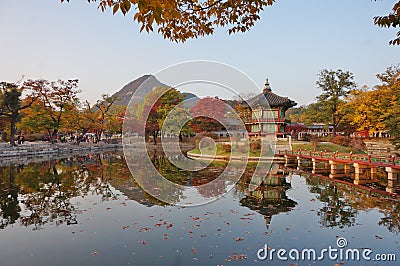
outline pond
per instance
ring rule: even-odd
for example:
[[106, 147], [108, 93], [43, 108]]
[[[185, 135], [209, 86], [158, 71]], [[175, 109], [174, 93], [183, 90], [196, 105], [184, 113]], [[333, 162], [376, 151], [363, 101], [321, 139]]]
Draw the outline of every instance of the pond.
[[[269, 177], [267, 184], [259, 187], [255, 190], [249, 190], [249, 175], [245, 174], [231, 191], [218, 200], [197, 207], [177, 207], [159, 201], [142, 190], [131, 175], [122, 152], [80, 155], [48, 161], [38, 162], [23, 165], [17, 163], [0, 168], [0, 256], [2, 265], [229, 265], [333, 265], [339, 263], [350, 265], [399, 265], [395, 262], [374, 261], [376, 253], [386, 260], [400, 259], [400, 202], [386, 195], [372, 194], [345, 185], [335, 184], [327, 180], [316, 177], [305, 177], [289, 172]], [[151, 157], [158, 170], [168, 174], [171, 181], [194, 185], [209, 180], [224, 169], [224, 164], [215, 164], [193, 176], [174, 168], [162, 154]], [[362, 258], [351, 257], [345, 250], [356, 250]], [[198, 192], [205, 197], [211, 197], [215, 192], [207, 190]], [[315, 250], [317, 256], [308, 258], [304, 251]], [[366, 256], [369, 261], [362, 257], [365, 250], [371, 250]]]

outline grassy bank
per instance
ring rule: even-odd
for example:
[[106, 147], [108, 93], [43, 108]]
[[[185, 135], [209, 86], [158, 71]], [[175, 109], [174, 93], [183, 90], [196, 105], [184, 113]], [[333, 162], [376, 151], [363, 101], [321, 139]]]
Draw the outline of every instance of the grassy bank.
[[328, 142], [322, 142], [315, 144], [314, 144], [307, 142], [293, 142], [292, 144], [293, 150], [311, 150], [322, 151], [333, 152], [337, 151], [341, 153], [351, 153], [349, 152], [358, 153], [364, 153], [363, 151], [355, 150], [354, 149], [350, 147], [346, 147], [336, 144]]
[[[216, 155], [221, 156], [243, 156], [243, 154], [246, 150], [243, 148], [242, 150], [230, 152], [223, 151], [222, 146], [222, 144], [217, 144], [217, 148]], [[214, 154], [213, 149], [209, 148], [204, 148], [203, 150], [203, 154], [206, 155], [212, 155]], [[250, 151], [249, 154], [250, 157], [256, 157], [260, 156], [260, 151], [258, 150], [256, 151]], [[201, 154], [200, 150], [196, 148], [192, 150], [189, 152], [196, 154]]]
[[[293, 142], [292, 144], [293, 150], [313, 150], [320, 151], [335, 152], [337, 151], [341, 153], [351, 153], [349, 152], [358, 153], [365, 153], [362, 151], [356, 151], [349, 147], [345, 147], [340, 145], [327, 142], [323, 142], [314, 144], [307, 142]], [[217, 143], [216, 148], [216, 155], [221, 156], [242, 156], [246, 149], [242, 148], [241, 151], [228, 152], [222, 149], [222, 143]], [[208, 155], [213, 155], [214, 153], [213, 148], [203, 148], [203, 154]], [[260, 150], [252, 150], [249, 152], [249, 156], [256, 157], [260, 156]], [[196, 154], [201, 154], [199, 149], [195, 148], [189, 152]]]

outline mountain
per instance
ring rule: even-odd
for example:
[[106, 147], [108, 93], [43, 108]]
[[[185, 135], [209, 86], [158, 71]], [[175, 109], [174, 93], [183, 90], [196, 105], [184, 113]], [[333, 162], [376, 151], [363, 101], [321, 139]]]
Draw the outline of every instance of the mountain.
[[141, 85], [142, 85], [140, 92], [136, 95], [135, 94], [135, 98], [141, 99], [149, 92], [154, 88], [157, 87], [171, 87], [167, 85], [160, 82], [157, 78], [152, 75], [144, 75], [127, 84], [119, 91], [114, 94], [118, 99], [116, 103], [114, 104], [118, 105], [122, 105], [127, 106], [132, 96]]
[[[142, 86], [140, 91], [135, 96], [136, 100], [143, 99], [146, 94], [156, 87], [171, 87], [171, 86], [164, 84], [158, 80], [155, 76], [151, 75], [144, 75], [127, 84], [119, 91], [112, 95], [117, 97], [116, 105], [120, 105], [127, 106], [132, 96], [140, 86]], [[187, 100], [191, 98], [198, 97], [191, 93], [186, 93], [182, 93], [185, 97], [184, 100]]]

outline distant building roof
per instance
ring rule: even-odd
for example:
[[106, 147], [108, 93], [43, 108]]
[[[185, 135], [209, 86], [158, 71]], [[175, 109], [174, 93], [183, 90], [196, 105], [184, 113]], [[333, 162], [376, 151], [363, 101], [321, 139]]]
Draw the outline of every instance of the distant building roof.
[[287, 97], [283, 97], [273, 93], [267, 78], [264, 88], [263, 93], [260, 94], [248, 100], [248, 104], [253, 108], [259, 106], [264, 106], [268, 107], [268, 105], [271, 107], [283, 107], [286, 109], [296, 106], [297, 104], [296, 102], [292, 100]]

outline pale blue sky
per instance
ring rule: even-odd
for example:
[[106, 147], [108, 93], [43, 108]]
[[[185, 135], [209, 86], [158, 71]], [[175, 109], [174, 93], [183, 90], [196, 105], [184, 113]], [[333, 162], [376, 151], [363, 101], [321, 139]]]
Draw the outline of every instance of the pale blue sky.
[[0, 59], [0, 80], [17, 81], [23, 75], [31, 79], [44, 78], [50, 80], [76, 78], [80, 79], [81, 98], [94, 102], [103, 93], [113, 93], [121, 89], [123, 85], [144, 74], [155, 73], [170, 65], [190, 60], [208, 60], [217, 61], [231, 65], [248, 74], [261, 88], [267, 76], [275, 93], [292, 98], [300, 104], [309, 104], [320, 93], [315, 84], [319, 72], [324, 68], [335, 69], [339, 68], [353, 72], [359, 86], [365, 85], [372, 86], [378, 82], [375, 75], [385, 70], [388, 66], [400, 63], [400, 47], [389, 46], [388, 41], [395, 36], [396, 30], [381, 29], [373, 25], [373, 16], [387, 14], [391, 9], [395, 1], [350, 0], [279, 0], [261, 14], [262, 18], [250, 32], [230, 36], [223, 30], [219, 30], [212, 36], [191, 40], [183, 44], [176, 44], [164, 39], [156, 33], [139, 33], [137, 23], [132, 21], [131, 15], [124, 17], [119, 14], [112, 17], [110, 9], [104, 14], [98, 9], [96, 4], [89, 4], [84, 0], [72, 0], [68, 3], [61, 4], [59, 0], [20, 0], [18, 1], [1, 1], [0, 6]]

